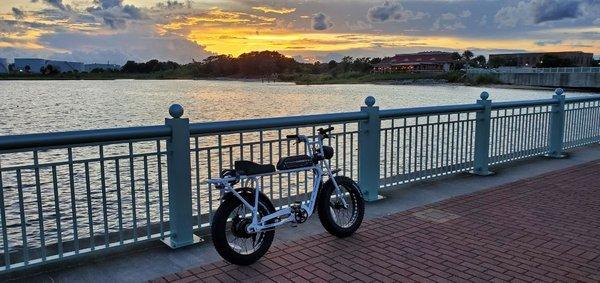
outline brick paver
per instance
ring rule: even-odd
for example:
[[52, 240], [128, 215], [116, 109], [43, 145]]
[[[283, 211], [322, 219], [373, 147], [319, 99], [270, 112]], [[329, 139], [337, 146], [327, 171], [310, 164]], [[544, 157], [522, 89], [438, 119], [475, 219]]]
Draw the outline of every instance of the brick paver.
[[210, 282], [248, 281], [305, 282], [341, 281], [428, 282], [468, 281], [481, 282], [556, 282], [600, 282], [600, 162], [594, 162], [501, 186], [488, 190], [455, 198], [381, 218], [367, 220], [354, 236], [341, 240], [325, 233], [272, 247], [265, 257], [250, 267], [239, 267], [222, 261], [161, 277], [155, 280], [164, 282], [173, 280], [181, 282], [203, 281]]

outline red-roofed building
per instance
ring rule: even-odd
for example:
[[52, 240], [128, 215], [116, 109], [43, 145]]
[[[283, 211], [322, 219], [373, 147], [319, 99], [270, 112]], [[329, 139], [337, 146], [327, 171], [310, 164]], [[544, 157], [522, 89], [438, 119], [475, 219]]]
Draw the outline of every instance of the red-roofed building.
[[431, 51], [427, 52], [422, 52], [411, 54], [399, 54], [389, 58], [385, 59], [380, 63], [374, 66], [373, 72], [382, 73], [404, 72], [405, 73], [424, 73], [447, 72], [449, 71], [452, 64], [457, 61], [452, 58], [452, 53], [435, 51]]

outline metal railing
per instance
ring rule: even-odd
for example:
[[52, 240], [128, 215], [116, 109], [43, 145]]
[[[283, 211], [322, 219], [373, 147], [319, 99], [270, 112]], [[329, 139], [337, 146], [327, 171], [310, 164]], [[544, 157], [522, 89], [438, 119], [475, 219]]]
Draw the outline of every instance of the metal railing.
[[480, 68], [470, 68], [466, 71], [469, 73], [476, 74], [499, 73], [541, 73], [600, 73], [600, 67], [568, 67], [546, 68], [517, 67], [501, 67], [497, 68], [486, 69]]
[[[213, 213], [219, 205], [220, 192], [206, 183], [206, 179], [217, 176], [222, 169], [230, 168], [235, 160], [245, 159], [261, 163], [276, 163], [281, 156], [303, 154], [304, 148], [285, 139], [286, 134], [303, 133], [314, 134], [319, 126], [334, 126], [337, 130], [329, 143], [335, 150], [333, 165], [352, 178], [358, 180], [367, 201], [377, 200], [380, 189], [456, 173], [470, 171], [478, 175], [491, 175], [490, 166], [532, 156], [547, 155], [558, 158], [564, 156], [564, 150], [600, 141], [600, 96], [565, 98], [560, 88], [551, 99], [492, 103], [485, 92], [475, 104], [380, 110], [372, 97], [367, 98], [366, 105], [356, 112], [276, 118], [190, 124], [181, 107], [174, 104], [169, 110], [172, 117], [160, 126], [9, 136], [0, 137], [0, 216], [1, 222], [0, 273], [61, 261], [77, 256], [112, 250], [136, 243], [161, 239], [173, 249], [198, 242], [194, 233], [205, 233]], [[284, 206], [310, 192], [312, 177], [304, 173], [287, 173], [262, 178], [260, 182], [265, 192], [277, 206]]]

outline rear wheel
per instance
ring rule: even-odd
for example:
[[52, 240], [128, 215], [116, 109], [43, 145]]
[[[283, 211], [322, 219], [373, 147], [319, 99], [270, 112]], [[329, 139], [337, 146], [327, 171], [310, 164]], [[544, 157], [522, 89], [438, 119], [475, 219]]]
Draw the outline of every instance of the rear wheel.
[[[227, 197], [216, 211], [212, 221], [211, 228], [212, 239], [216, 250], [225, 260], [233, 264], [240, 265], [249, 265], [257, 261], [267, 252], [273, 241], [274, 237], [274, 230], [255, 233], [248, 233], [246, 229], [252, 221], [252, 211], [243, 205], [243, 203], [236, 197]], [[268, 199], [260, 198], [258, 210], [259, 218], [274, 212], [273, 206]], [[246, 199], [250, 204], [254, 204], [253, 197], [247, 195]]]
[[[352, 179], [338, 175], [335, 179], [340, 191], [339, 196], [336, 192], [333, 182], [329, 181], [324, 184], [320, 193], [319, 200], [317, 204], [319, 219], [326, 230], [333, 235], [341, 238], [351, 236], [360, 226], [364, 216], [364, 201], [358, 185]], [[344, 206], [343, 198], [347, 206]]]

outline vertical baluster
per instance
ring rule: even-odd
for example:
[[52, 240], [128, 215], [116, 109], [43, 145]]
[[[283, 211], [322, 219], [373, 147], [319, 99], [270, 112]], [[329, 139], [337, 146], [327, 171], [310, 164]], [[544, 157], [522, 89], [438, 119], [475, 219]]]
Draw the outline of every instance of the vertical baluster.
[[243, 133], [240, 132], [239, 134], [240, 148], [240, 160], [244, 160], [244, 150], [243, 146], [244, 142]]
[[399, 180], [400, 174], [400, 166], [401, 152], [400, 154], [401, 146], [401, 136], [403, 140], [403, 135], [401, 135], [401, 126], [397, 126], [399, 127], [396, 129], [396, 168], [395, 173], [396, 171], [396, 176], [395, 180]]
[[22, 247], [23, 261], [25, 265], [28, 265], [29, 259], [29, 255], [28, 238], [26, 228], [27, 224], [26, 219], [24, 206], [23, 191], [22, 182], [21, 169], [16, 169], [17, 182], [17, 186], [19, 206], [20, 222], [22, 242]]
[[108, 248], [110, 241], [109, 235], [108, 218], [107, 198], [106, 191], [106, 182], [105, 169], [104, 146], [100, 144], [99, 149], [100, 166], [101, 180], [101, 189], [103, 209], [103, 217], [104, 231], [105, 247]]
[[34, 167], [35, 167], [34, 171], [35, 177], [36, 194], [38, 213], [39, 224], [40, 234], [40, 243], [41, 247], [40, 248], [42, 260], [46, 261], [46, 250], [45, 239], [44, 220], [42, 204], [40, 179], [39, 164], [38, 154], [38, 150], [33, 150]]
[[0, 219], [2, 227], [3, 250], [4, 252], [4, 265], [6, 269], [10, 269], [11, 265], [9, 248], [8, 235], [6, 227], [7, 227], [6, 220], [6, 214], [4, 198], [4, 193], [3, 178], [1, 162], [0, 160]]
[[[413, 165], [412, 155], [413, 149], [412, 150], [413, 140], [412, 133], [413, 125], [409, 124], [407, 128], [408, 130], [408, 164], [405, 164], [404, 167], [407, 167], [406, 173], [407, 175], [406, 181], [408, 182], [412, 179]], [[410, 118], [406, 118], [407, 120]]]
[[68, 155], [69, 177], [70, 186], [71, 200], [71, 208], [73, 223], [73, 231], [74, 235], [73, 236], [75, 254], [79, 254], [78, 226], [77, 219], [77, 209], [76, 204], [74, 176], [72, 147], [68, 147]]
[[[288, 204], [291, 204], [291, 173], [287, 173], [287, 196]], [[287, 156], [291, 156], [292, 155], [291, 150], [291, 144], [289, 139], [286, 139], [287, 147], [286, 145], [287, 151]]]
[[354, 151], [354, 134], [350, 134], [350, 173], [350, 178], [353, 179], [354, 179]]
[[120, 172], [119, 159], [115, 157], [115, 169], [116, 183], [117, 201], [117, 205], [118, 225], [119, 243], [123, 245], [123, 231], [122, 210], [121, 191]]
[[[273, 191], [274, 187], [273, 183], [274, 179], [273, 174], [269, 175], [270, 195], [270, 199], [273, 200]], [[271, 140], [269, 143], [269, 164], [273, 164], [273, 144]]]
[[[296, 199], [302, 199], [297, 197], [300, 195], [300, 191], [299, 185], [300, 187], [300, 181], [299, 172], [296, 172]], [[296, 143], [296, 155], [299, 155], [299, 143]], [[295, 129], [295, 134], [298, 135], [299, 135], [299, 129], [297, 126]], [[337, 146], [337, 138], [336, 140], [336, 148]]]
[[[212, 184], [208, 184], [208, 219], [212, 219], [213, 209]], [[211, 154], [211, 150], [209, 146], [206, 150], [207, 154], [207, 178], [210, 179], [212, 178]]]
[[383, 153], [384, 151], [383, 158], [383, 176], [384, 180], [387, 179], [387, 164], [388, 148], [387, 143], [388, 145], [388, 129], [384, 129], [384, 138]]
[[133, 235], [134, 242], [137, 242], [137, 209], [136, 205], [135, 182], [134, 159], [133, 145], [132, 142], [129, 142], [129, 167], [131, 194], [131, 199], [133, 227], [132, 231]]
[[147, 238], [148, 240], [151, 236], [151, 231], [150, 210], [150, 195], [149, 188], [148, 167], [148, 159], [146, 155], [145, 154], [143, 158], [144, 172], [144, 182], [145, 196], [145, 200], [146, 206], [145, 204], [146, 212], [146, 226]]
[[[282, 130], [280, 129], [277, 130], [278, 134], [278, 156], [280, 160], [283, 157], [282, 152]], [[283, 196], [282, 187], [282, 174], [278, 174], [278, 181], [279, 189], [278, 187], [279, 193], [279, 201], [282, 201]]]
[[62, 223], [60, 207], [58, 185], [57, 170], [56, 166], [52, 166], [53, 189], [54, 195], [54, 199], [55, 215], [57, 230], [57, 238], [58, 254], [59, 258], [63, 258], [63, 251], [62, 232], [61, 223]]
[[347, 133], [347, 123], [343, 123], [342, 129], [343, 135], [343, 150], [342, 157], [343, 155], [342, 167], [343, 167], [342, 169], [345, 175], [346, 173], [346, 164], [347, 158], [346, 154], [347, 142], [346, 143], [347, 137], [346, 139]]
[[[157, 153], [158, 151], [157, 158], [157, 165], [158, 197], [159, 199], [158, 203], [159, 207], [159, 224], [160, 234], [161, 239], [164, 239], [164, 207], [163, 202], [162, 169], [162, 162], [161, 141], [157, 139], [156, 143]], [[199, 148], [196, 149], [199, 151]]]
[[[201, 200], [202, 202], [200, 187], [200, 158], [199, 154], [200, 150], [199, 139], [198, 137], [194, 137], [194, 143], [195, 149], [194, 147], [195, 161], [195, 172], [196, 194], [196, 200], [197, 220], [197, 224], [199, 229], [200, 229], [202, 224], [201, 215]], [[232, 161], [231, 154], [232, 154], [232, 150], [230, 147], [230, 167]]]
[[[263, 149], [264, 151], [263, 143], [264, 141], [263, 136], [263, 132], [261, 129], [259, 132], [259, 161], [262, 165], [264, 162], [264, 156]], [[264, 193], [264, 177], [261, 177], [260, 181], [261, 185], [261, 189], [263, 190]]]
[[95, 250], [94, 227], [93, 221], [92, 204], [92, 198], [91, 187], [89, 167], [89, 162], [84, 162], [85, 177], [85, 181], [87, 198], [87, 206], [88, 222], [89, 230], [90, 244], [90, 248], [91, 250]]

